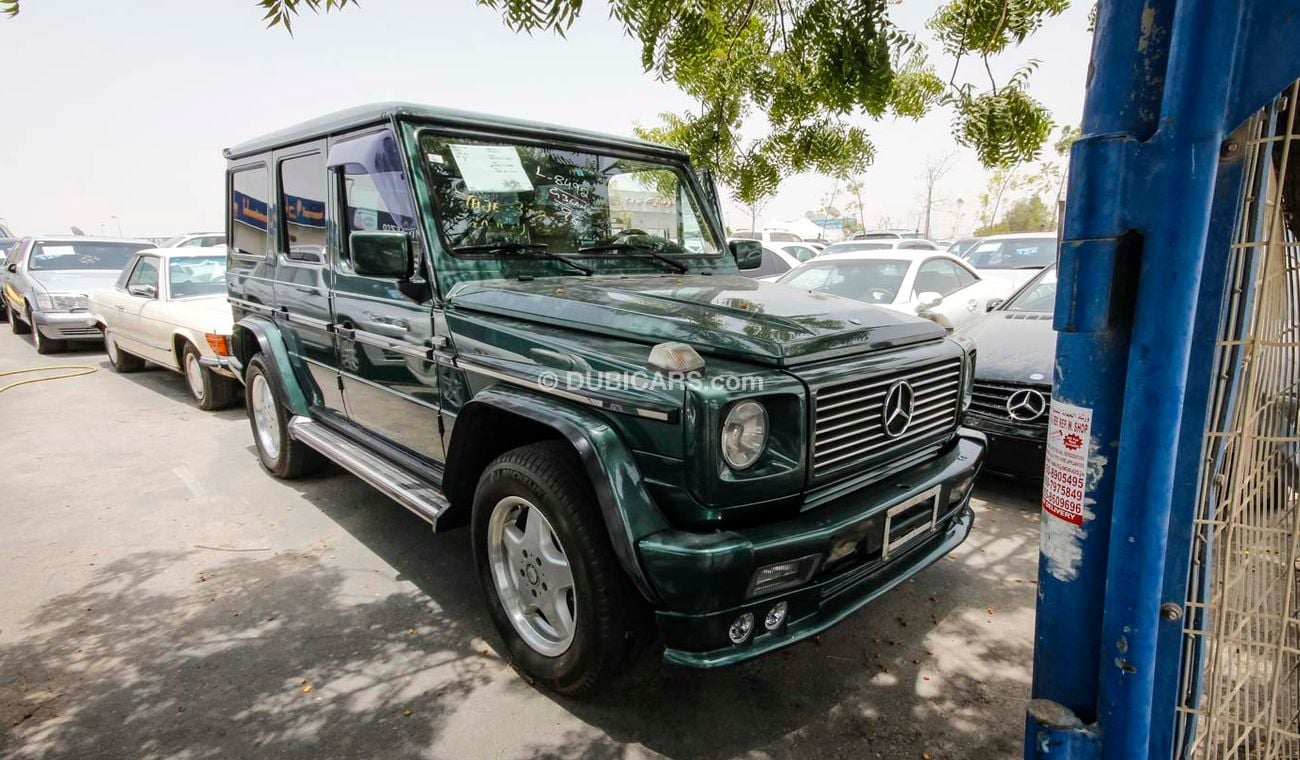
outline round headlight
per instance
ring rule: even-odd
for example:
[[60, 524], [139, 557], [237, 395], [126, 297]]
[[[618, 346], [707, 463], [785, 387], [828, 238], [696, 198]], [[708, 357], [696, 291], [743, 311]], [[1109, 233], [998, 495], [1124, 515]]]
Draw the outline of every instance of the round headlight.
[[756, 401], [749, 400], [736, 403], [728, 413], [723, 424], [721, 434], [721, 449], [723, 457], [729, 466], [737, 470], [742, 470], [754, 464], [762, 453], [766, 443], [768, 432], [768, 418], [764, 406]]

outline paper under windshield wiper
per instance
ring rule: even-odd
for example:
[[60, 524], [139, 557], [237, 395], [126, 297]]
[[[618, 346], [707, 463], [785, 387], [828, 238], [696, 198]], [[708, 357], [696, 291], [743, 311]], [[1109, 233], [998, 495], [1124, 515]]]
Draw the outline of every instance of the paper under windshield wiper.
[[687, 265], [682, 262], [659, 253], [649, 246], [624, 243], [610, 243], [587, 246], [578, 248], [578, 253], [586, 253], [608, 251], [627, 251], [647, 256], [671, 266], [681, 273], [686, 273], [688, 269]]
[[592, 269], [569, 259], [565, 256], [549, 252], [546, 244], [523, 243], [510, 241], [496, 243], [465, 245], [456, 246], [452, 248], [453, 252], [462, 253], [532, 254], [538, 257], [558, 261], [578, 270], [590, 277], [594, 272]]

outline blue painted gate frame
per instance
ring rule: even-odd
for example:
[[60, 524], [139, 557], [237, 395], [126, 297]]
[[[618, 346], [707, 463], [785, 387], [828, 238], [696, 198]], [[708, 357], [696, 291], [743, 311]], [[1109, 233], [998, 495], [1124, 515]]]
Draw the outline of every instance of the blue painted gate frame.
[[1174, 756], [1174, 706], [1180, 698], [1182, 635], [1181, 606], [1186, 598], [1194, 513], [1217, 334], [1225, 301], [1226, 263], [1240, 196], [1244, 152], [1231, 132], [1300, 76], [1300, 0], [1103, 0], [1100, 4], [1080, 140], [1074, 146], [1062, 246], [1055, 327], [1059, 331], [1053, 399], [1092, 410], [1085, 519], [1079, 528], [1056, 526], [1040, 560], [1033, 689], [1026, 725], [1026, 757], [1166, 758]]

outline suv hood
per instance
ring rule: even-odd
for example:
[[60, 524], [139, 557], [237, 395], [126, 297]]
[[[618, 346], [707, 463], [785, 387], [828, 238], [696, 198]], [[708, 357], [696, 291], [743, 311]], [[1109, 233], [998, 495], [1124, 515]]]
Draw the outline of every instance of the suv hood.
[[28, 270], [28, 277], [47, 292], [54, 293], [68, 292], [77, 293], [88, 293], [92, 290], [113, 287], [121, 273], [117, 270]]
[[555, 277], [532, 280], [489, 280], [459, 284], [448, 296], [447, 307], [497, 315], [648, 343], [680, 341], [701, 351], [780, 365], [794, 364], [841, 355], [912, 344], [944, 337], [946, 331], [929, 321], [848, 299], [733, 275]]

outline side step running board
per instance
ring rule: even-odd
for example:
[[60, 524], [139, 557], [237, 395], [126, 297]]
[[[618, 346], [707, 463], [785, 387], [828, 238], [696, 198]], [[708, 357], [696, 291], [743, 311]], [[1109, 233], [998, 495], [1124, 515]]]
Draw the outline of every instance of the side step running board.
[[436, 521], [450, 506], [443, 493], [424, 480], [385, 460], [347, 438], [304, 416], [293, 416], [288, 425], [290, 436], [316, 450], [436, 527]]

